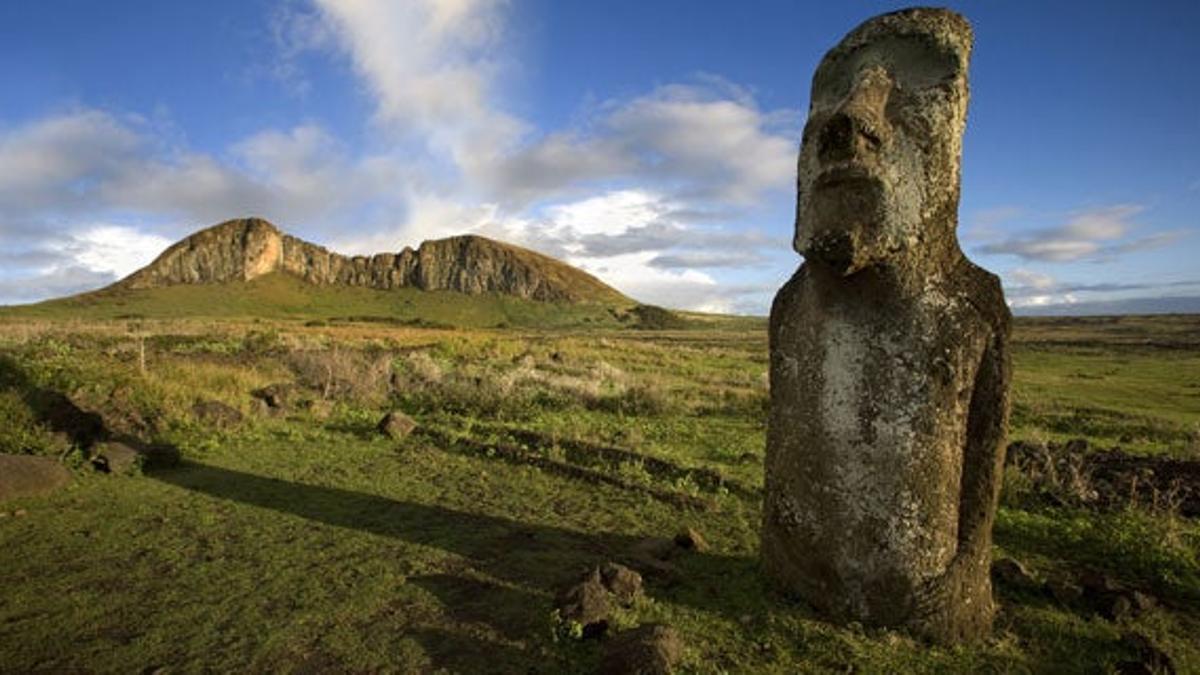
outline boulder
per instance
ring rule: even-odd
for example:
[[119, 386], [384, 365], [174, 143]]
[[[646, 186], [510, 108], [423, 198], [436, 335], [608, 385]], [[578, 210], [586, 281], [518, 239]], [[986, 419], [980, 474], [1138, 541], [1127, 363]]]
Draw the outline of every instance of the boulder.
[[683, 644], [677, 632], [672, 627], [660, 624], [644, 624], [634, 629], [622, 632], [614, 637], [606, 647], [600, 671], [605, 675], [668, 675], [673, 672], [683, 653]]
[[579, 624], [582, 628], [582, 638], [598, 637], [608, 629], [612, 609], [610, 592], [603, 583], [599, 569], [595, 567], [577, 581], [560, 592], [556, 597], [555, 606], [561, 621], [568, 624]]
[[612, 562], [608, 562], [599, 567], [602, 584], [622, 606], [630, 606], [643, 592], [643, 582], [640, 574], [626, 566]]
[[97, 470], [107, 473], [119, 475], [130, 475], [136, 473], [140, 470], [143, 458], [141, 453], [136, 449], [124, 443], [112, 441], [103, 443], [96, 448], [92, 462]]
[[410, 417], [403, 413], [398, 411], [393, 411], [388, 413], [381, 419], [377, 425], [377, 430], [383, 435], [396, 440], [406, 438], [417, 426], [416, 422]]
[[62, 488], [69, 484], [71, 477], [70, 472], [58, 462], [50, 458], [22, 455], [0, 455], [0, 501], [16, 498], [43, 495]]
[[282, 411], [288, 409], [294, 386], [288, 383], [276, 383], [253, 391], [251, 395], [264, 402], [269, 409]]

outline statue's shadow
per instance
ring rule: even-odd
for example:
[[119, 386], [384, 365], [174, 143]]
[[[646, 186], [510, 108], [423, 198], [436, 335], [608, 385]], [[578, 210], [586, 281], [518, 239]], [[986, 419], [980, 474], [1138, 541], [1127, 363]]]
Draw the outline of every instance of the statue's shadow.
[[[178, 467], [151, 473], [154, 479], [195, 492], [304, 518], [312, 521], [438, 549], [453, 554], [446, 559], [458, 561], [439, 573], [413, 577], [408, 580], [437, 597], [444, 613], [466, 629], [458, 636], [442, 631], [418, 631], [413, 635], [442, 667], [469, 666], [461, 660], [504, 646], [466, 637], [472, 625], [488, 627], [505, 641], [523, 641], [533, 645], [549, 634], [553, 594], [573, 580], [584, 567], [611, 560], [639, 567], [638, 545], [645, 542], [644, 537], [610, 532], [586, 532], [417, 503], [333, 487], [298, 483], [184, 460]], [[669, 580], [647, 574], [647, 592], [651, 597], [733, 617], [760, 610], [772, 595], [761, 579], [755, 557], [686, 552], [671, 560], [676, 572]], [[532, 651], [521, 654], [510, 651], [507, 657], [537, 667], [539, 656]], [[432, 634], [438, 639], [421, 639]]]

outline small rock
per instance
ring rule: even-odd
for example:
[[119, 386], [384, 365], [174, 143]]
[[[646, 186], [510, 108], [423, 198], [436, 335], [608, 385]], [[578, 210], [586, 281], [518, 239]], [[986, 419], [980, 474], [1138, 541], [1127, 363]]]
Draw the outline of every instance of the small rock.
[[582, 627], [582, 638], [598, 637], [607, 630], [611, 613], [610, 593], [603, 583], [599, 568], [594, 568], [580, 580], [558, 594], [555, 604], [561, 621], [579, 623]]
[[1019, 561], [1011, 558], [1004, 558], [993, 562], [991, 570], [993, 577], [1000, 582], [1012, 588], [1023, 589], [1035, 588], [1039, 585]]
[[0, 501], [13, 498], [46, 494], [65, 487], [71, 481], [71, 473], [58, 462], [50, 458], [20, 455], [0, 455]]
[[107, 473], [119, 475], [128, 475], [134, 473], [140, 468], [142, 456], [137, 450], [123, 443], [117, 442], [107, 442], [98, 446], [93, 463], [97, 470]]
[[1047, 581], [1046, 585], [1046, 590], [1054, 600], [1063, 605], [1070, 605], [1079, 601], [1083, 594], [1083, 588], [1071, 580], [1064, 578], [1056, 577]]
[[660, 624], [645, 624], [634, 629], [620, 633], [607, 645], [600, 670], [605, 675], [670, 675], [683, 655], [683, 644], [677, 632], [672, 627]]
[[382, 434], [393, 439], [402, 439], [406, 437], [416, 428], [417, 424], [412, 418], [401, 412], [397, 411], [393, 411], [386, 414], [380, 421], [377, 426], [377, 430]]
[[607, 590], [612, 593], [621, 605], [628, 606], [632, 604], [636, 598], [642, 595], [643, 589], [643, 580], [639, 573], [625, 566], [611, 562], [607, 562], [599, 568], [602, 582]]
[[675, 545], [686, 550], [701, 552], [707, 551], [709, 547], [702, 535], [696, 530], [689, 527], [675, 535], [673, 540]]
[[289, 401], [293, 388], [292, 384], [282, 383], [277, 383], [253, 391], [252, 396], [265, 402], [269, 408], [276, 409], [284, 409], [288, 407]]
[[243, 418], [242, 414], [236, 409], [222, 402], [210, 400], [200, 400], [192, 408], [193, 414], [199, 421], [219, 427], [231, 427], [240, 423]]
[[24, 517], [28, 514], [26, 509], [18, 509], [13, 512], [14, 517]]

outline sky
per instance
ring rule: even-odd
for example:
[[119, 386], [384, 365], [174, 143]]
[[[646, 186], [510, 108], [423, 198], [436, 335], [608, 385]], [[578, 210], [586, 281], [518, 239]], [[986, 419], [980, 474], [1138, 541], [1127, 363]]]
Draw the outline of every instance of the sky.
[[[813, 71], [823, 54], [860, 21], [905, 5], [891, 2], [631, 0], [211, 0], [204, 2], [45, 0], [0, 3], [0, 304], [29, 302], [104, 286], [153, 260], [168, 244], [202, 228], [234, 217], [263, 216], [290, 233], [350, 255], [394, 251], [433, 238], [473, 232], [533, 248], [581, 267], [640, 301], [683, 309], [765, 315], [774, 293], [802, 261], [791, 248], [795, 203], [795, 162]], [[975, 34], [959, 228], [961, 245], [973, 260], [1000, 275], [1014, 310], [1107, 302], [1136, 310], [1142, 300], [1200, 295], [1200, 76], [1200, 2], [1062, 2], [950, 2], [973, 23]]]

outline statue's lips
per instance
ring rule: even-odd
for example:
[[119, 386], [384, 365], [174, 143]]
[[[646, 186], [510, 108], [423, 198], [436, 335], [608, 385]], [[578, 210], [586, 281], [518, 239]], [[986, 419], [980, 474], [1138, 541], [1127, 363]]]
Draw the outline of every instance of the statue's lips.
[[820, 173], [814, 183], [814, 189], [825, 189], [856, 184], [880, 184], [881, 179], [865, 166], [854, 164], [842, 164], [830, 168]]

